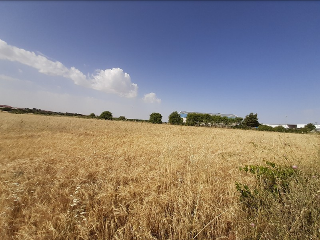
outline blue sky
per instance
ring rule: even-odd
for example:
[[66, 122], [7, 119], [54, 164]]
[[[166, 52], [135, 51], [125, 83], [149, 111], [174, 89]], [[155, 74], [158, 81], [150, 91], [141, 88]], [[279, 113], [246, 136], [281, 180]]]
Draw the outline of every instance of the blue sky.
[[0, 3], [0, 104], [6, 104], [18, 107], [33, 107], [56, 111], [100, 114], [103, 110], [110, 110], [115, 117], [123, 115], [129, 118], [148, 119], [151, 112], [160, 112], [165, 122], [171, 112], [180, 110], [217, 113], [231, 113], [244, 117], [251, 112], [258, 113], [259, 121], [263, 123], [320, 123], [320, 2], [308, 1], [241, 1], [237, 2], [231, 1], [132, 1], [85, 1], [13, 2], [5, 1]]

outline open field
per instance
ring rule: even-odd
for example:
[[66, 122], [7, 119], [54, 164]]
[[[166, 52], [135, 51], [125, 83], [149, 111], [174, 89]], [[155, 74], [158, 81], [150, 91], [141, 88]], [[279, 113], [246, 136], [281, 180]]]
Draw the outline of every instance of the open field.
[[[191, 239], [244, 239], [249, 236], [253, 239], [277, 239], [275, 236], [283, 236], [279, 239], [320, 239], [320, 224], [312, 222], [309, 238], [301, 238], [300, 232], [307, 231], [303, 218], [303, 210], [313, 198], [310, 208], [320, 207], [320, 181], [319, 177], [320, 161], [320, 135], [311, 135], [178, 126], [86, 119], [29, 115], [18, 115], [0, 112], [0, 233], [1, 239]], [[249, 219], [241, 207], [234, 182], [252, 182], [251, 176], [241, 173], [238, 167], [248, 164], [264, 164], [266, 160], [284, 165], [295, 165], [305, 173], [308, 185], [298, 185], [293, 192], [297, 198], [292, 200], [286, 213], [276, 207], [268, 214], [274, 218], [267, 219], [259, 218]], [[312, 211], [312, 219], [318, 219], [318, 212]], [[289, 213], [292, 219], [281, 219]]]

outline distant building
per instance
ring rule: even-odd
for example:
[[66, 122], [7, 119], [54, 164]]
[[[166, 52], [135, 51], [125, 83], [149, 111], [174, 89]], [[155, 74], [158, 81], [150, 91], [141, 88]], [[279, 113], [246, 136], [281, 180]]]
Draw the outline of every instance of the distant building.
[[214, 113], [207, 113], [195, 112], [181, 111], [179, 112], [178, 112], [180, 116], [183, 120], [183, 122], [186, 122], [187, 115], [191, 113], [204, 114], [208, 114], [212, 116], [219, 116], [223, 117], [234, 118], [238, 117], [238, 116], [234, 114], [230, 114]]
[[0, 108], [13, 108], [11, 106], [7, 105], [0, 105]]
[[[298, 124], [263, 124], [274, 128], [275, 127], [281, 126], [287, 129], [291, 128], [289, 129], [294, 129], [298, 128], [297, 125]], [[303, 124], [303, 128], [304, 126], [306, 124]]]
[[[274, 128], [274, 127], [281, 126], [287, 129], [296, 129], [303, 128], [308, 124], [263, 124], [269, 126], [270, 126]], [[316, 130], [319, 131], [320, 131], [320, 125], [315, 124]]]

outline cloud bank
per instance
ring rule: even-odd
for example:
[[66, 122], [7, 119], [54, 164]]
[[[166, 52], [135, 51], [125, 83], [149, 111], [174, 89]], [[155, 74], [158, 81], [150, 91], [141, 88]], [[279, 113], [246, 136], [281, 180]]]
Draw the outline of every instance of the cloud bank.
[[158, 99], [155, 93], [151, 92], [152, 93], [146, 94], [144, 96], [143, 101], [147, 103], [161, 103], [161, 99]]
[[9, 45], [4, 41], [0, 39], [0, 59], [18, 62], [36, 69], [41, 73], [54, 76], [61, 76], [72, 80], [75, 84], [107, 93], [115, 94], [122, 97], [131, 98], [136, 98], [138, 91], [138, 85], [132, 82], [129, 74], [124, 72], [121, 68], [115, 68], [103, 70], [97, 70], [95, 74], [93, 74], [89, 77], [85, 76], [82, 72], [74, 67], [68, 68], [58, 61], [52, 61], [42, 55], [38, 55], [35, 53]]

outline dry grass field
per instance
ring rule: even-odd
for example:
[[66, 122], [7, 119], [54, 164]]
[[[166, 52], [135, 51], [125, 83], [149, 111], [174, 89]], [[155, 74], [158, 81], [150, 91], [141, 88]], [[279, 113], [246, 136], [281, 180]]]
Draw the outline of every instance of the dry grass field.
[[[164, 125], [157, 125], [142, 123], [31, 115], [19, 115], [0, 112], [0, 239], [214, 239], [320, 239], [319, 213], [315, 209], [320, 206], [320, 182], [319, 178], [320, 140], [317, 134], [296, 134]], [[262, 165], [267, 161], [289, 166], [296, 165], [303, 174], [306, 184], [296, 184], [290, 203], [285, 210], [277, 206], [254, 217], [249, 218], [241, 206], [234, 182], [253, 182], [252, 176], [241, 173], [239, 167], [249, 163]], [[306, 211], [312, 212], [308, 219], [304, 218]]]

